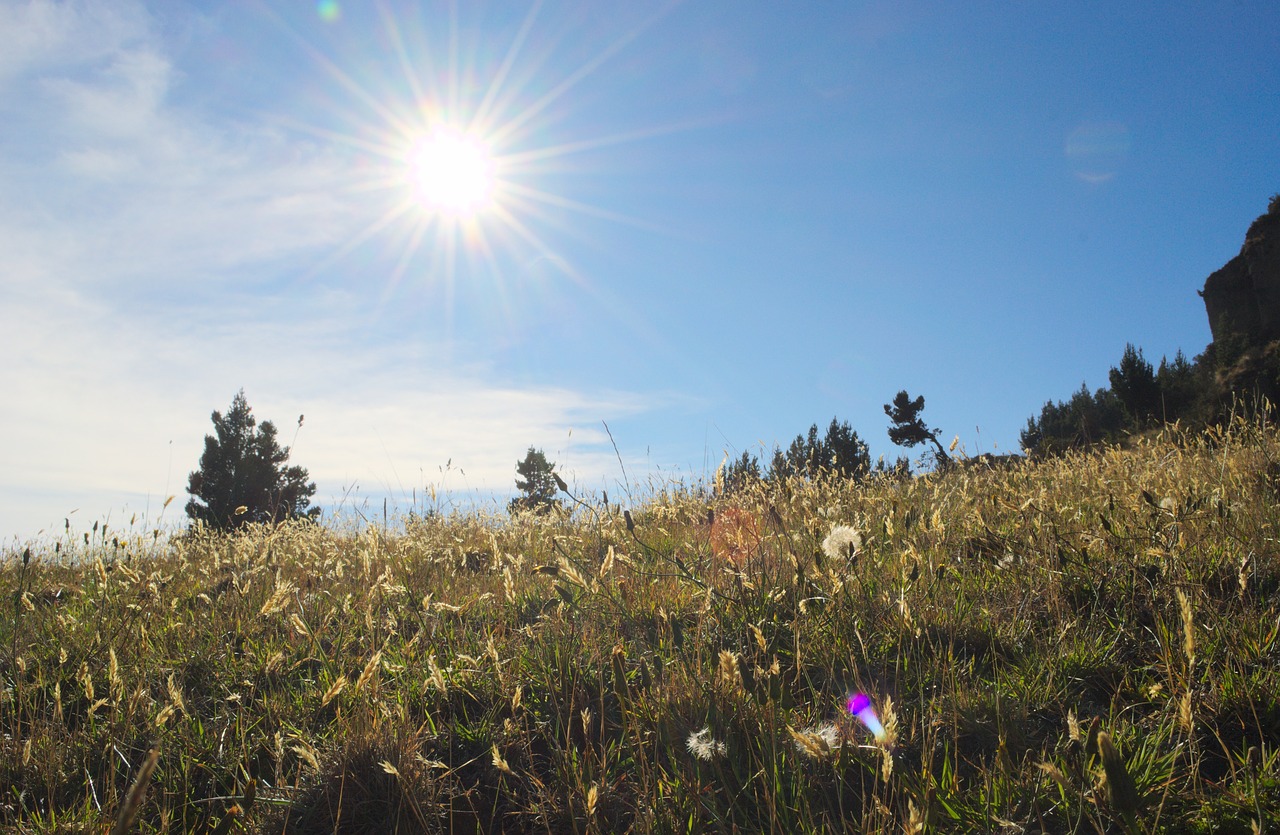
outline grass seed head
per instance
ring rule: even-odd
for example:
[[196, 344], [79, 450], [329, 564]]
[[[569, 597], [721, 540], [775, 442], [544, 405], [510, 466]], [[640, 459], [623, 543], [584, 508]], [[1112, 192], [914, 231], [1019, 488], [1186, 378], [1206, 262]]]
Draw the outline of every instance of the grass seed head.
[[323, 710], [335, 697], [341, 693], [348, 683], [348, 678], [344, 675], [340, 675], [330, 688], [326, 691], [322, 698], [320, 706]]
[[145, 798], [150, 779], [159, 758], [159, 751], [153, 747], [140, 768], [134, 782], [129, 788], [114, 825], [111, 831], [111, 835], [124, 835], [132, 829]]
[[178, 710], [186, 715], [187, 711], [180, 686], [176, 682], [172, 673], [170, 673], [167, 679], [167, 689], [172, 705]]
[[1183, 624], [1183, 648], [1189, 667], [1193, 667], [1195, 663], [1195, 655], [1196, 649], [1194, 631], [1194, 618], [1190, 600], [1184, 591], [1180, 587], [1176, 592]]
[[361, 674], [358, 678], [355, 684], [354, 690], [358, 692], [372, 679], [380, 664], [382, 656], [382, 650], [380, 649], [373, 654], [365, 666]]
[[491, 745], [492, 764], [505, 774], [511, 775], [513, 772], [507, 761], [503, 758], [496, 744]]
[[727, 650], [721, 650], [718, 657], [719, 661], [718, 668], [718, 679], [722, 686], [731, 691], [740, 691], [744, 688], [739, 666], [737, 654]]
[[841, 736], [837, 727], [832, 723], [825, 723], [815, 728], [809, 728], [799, 732], [788, 725], [787, 729], [799, 753], [811, 759], [827, 759], [841, 746]]
[[707, 761], [727, 755], [727, 747], [725, 743], [712, 738], [709, 726], [697, 732], [690, 734], [686, 741], [686, 748], [697, 759]]
[[1041, 772], [1048, 776], [1065, 792], [1069, 791], [1069, 787], [1065, 775], [1055, 764], [1047, 762], [1039, 762], [1036, 766]]
[[314, 748], [303, 741], [299, 739], [295, 739], [294, 743], [290, 748], [295, 754], [315, 772], [320, 772], [320, 767], [319, 759]]
[[443, 673], [437, 664], [434, 654], [429, 656], [427, 660], [429, 672], [428, 682], [442, 695], [447, 694], [448, 690], [447, 682]]

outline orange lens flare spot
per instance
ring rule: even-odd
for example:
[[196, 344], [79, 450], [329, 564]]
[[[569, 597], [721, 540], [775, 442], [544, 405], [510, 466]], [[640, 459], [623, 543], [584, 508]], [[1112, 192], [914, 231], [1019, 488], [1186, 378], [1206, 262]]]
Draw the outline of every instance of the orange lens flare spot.
[[759, 550], [761, 542], [759, 524], [755, 516], [747, 511], [736, 508], [728, 508], [717, 515], [712, 525], [710, 538], [712, 551], [717, 559], [731, 563], [740, 569], [745, 566], [749, 558]]

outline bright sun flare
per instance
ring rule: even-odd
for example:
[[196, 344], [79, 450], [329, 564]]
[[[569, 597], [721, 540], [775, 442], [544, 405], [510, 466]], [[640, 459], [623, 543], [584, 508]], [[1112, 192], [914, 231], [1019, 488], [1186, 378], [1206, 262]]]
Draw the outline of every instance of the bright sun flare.
[[[441, 52], [448, 55], [447, 68], [434, 62], [425, 47], [429, 32], [418, 32], [384, 9], [382, 13], [383, 33], [403, 72], [403, 79], [391, 79], [386, 87], [365, 85], [283, 21], [278, 21], [357, 104], [372, 110], [375, 120], [358, 122], [350, 132], [299, 122], [295, 127], [359, 151], [351, 183], [352, 192], [378, 191], [390, 196], [384, 211], [353, 232], [315, 271], [327, 267], [388, 230], [399, 252], [382, 295], [389, 300], [407, 275], [419, 273], [427, 283], [438, 282], [451, 295], [461, 268], [471, 276], [491, 276], [497, 297], [502, 298], [504, 284], [551, 268], [582, 289], [597, 289], [542, 237], [539, 226], [565, 211], [630, 223], [641, 222], [539, 186], [537, 179], [543, 172], [562, 172], [572, 155], [679, 129], [680, 125], [534, 145], [534, 138], [560, 136], [554, 125], [565, 99], [600, 66], [666, 13], [661, 10], [642, 20], [562, 78], [538, 79], [543, 58], [536, 54], [527, 68], [519, 61], [543, 4], [534, 1], [501, 60], [485, 51], [460, 50], [456, 39], [458, 4], [451, 4], [450, 24], [455, 36]], [[526, 99], [527, 92], [544, 91]]]
[[414, 144], [408, 155], [409, 176], [418, 200], [427, 208], [453, 218], [468, 218], [492, 205], [494, 199], [495, 165], [489, 149], [480, 138], [455, 131], [439, 129]]

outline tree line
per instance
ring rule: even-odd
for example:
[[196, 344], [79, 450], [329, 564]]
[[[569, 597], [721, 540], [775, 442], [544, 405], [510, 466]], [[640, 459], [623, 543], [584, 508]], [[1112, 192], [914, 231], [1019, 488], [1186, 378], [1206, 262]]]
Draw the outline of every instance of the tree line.
[[[1065, 400], [1048, 400], [1019, 435], [1025, 453], [1043, 456], [1115, 442], [1133, 433], [1176, 422], [1193, 429], [1218, 422], [1241, 404], [1248, 408], [1280, 399], [1280, 340], [1255, 339], [1246, 333], [1227, 330], [1191, 362], [1180, 352], [1154, 367], [1134, 344], [1126, 344], [1120, 363], [1109, 370], [1109, 386], [1090, 391], [1086, 384]], [[226, 414], [212, 412], [215, 434], [207, 436], [198, 469], [189, 475], [187, 513], [195, 522], [219, 529], [234, 529], [247, 524], [318, 518], [320, 509], [310, 505], [316, 489], [305, 468], [287, 465], [290, 448], [281, 446], [273, 422], [257, 423], [241, 389]], [[775, 452], [766, 468], [750, 451], [727, 463], [721, 474], [721, 490], [734, 493], [753, 481], [832, 475], [857, 479], [874, 472], [867, 446], [847, 422], [834, 418], [821, 435], [817, 423]], [[927, 427], [921, 416], [925, 400], [901, 391], [884, 407], [892, 443], [906, 447], [925, 445], [938, 468], [950, 464], [950, 451], [941, 444], [939, 429]], [[567, 488], [542, 450], [531, 447], [516, 465], [518, 496], [509, 503], [510, 512], [546, 512], [557, 504], [556, 494]], [[1280, 207], [1278, 193], [1245, 238], [1247, 245], [1265, 221], [1273, 226]], [[903, 457], [889, 467], [880, 459], [875, 471], [909, 473], [909, 462]]]
[[[226, 412], [213, 411], [214, 433], [205, 437], [205, 447], [197, 469], [189, 474], [186, 513], [197, 524], [214, 530], [233, 531], [249, 524], [318, 519], [321, 509], [310, 504], [317, 488], [305, 468], [288, 464], [290, 448], [279, 444], [278, 431], [271, 420], [258, 423], [241, 389]], [[777, 448], [767, 469], [748, 451], [724, 467], [721, 490], [734, 493], [753, 481], [827, 475], [860, 479], [874, 471], [909, 473], [909, 463], [904, 457], [887, 467], [882, 459], [873, 467], [868, 447], [849, 423], [833, 418], [823, 435], [816, 424], [798, 435], [785, 450]], [[542, 450], [530, 446], [524, 458], [516, 463], [515, 486], [520, 493], [508, 503], [510, 513], [546, 513], [559, 505], [557, 495], [568, 488]], [[951, 458], [939, 439], [939, 430], [929, 428], [922, 419], [924, 397], [912, 398], [903, 390], [883, 409], [890, 420], [889, 435], [894, 444], [909, 447], [932, 443], [935, 463], [945, 466]], [[299, 416], [299, 429], [305, 416]]]
[[1031, 416], [1020, 434], [1021, 447], [1029, 454], [1039, 457], [1056, 455], [1074, 449], [1087, 449], [1102, 444], [1113, 444], [1135, 434], [1175, 423], [1194, 431], [1224, 421], [1234, 409], [1259, 410], [1280, 396], [1280, 354], [1222, 341], [1209, 344], [1204, 352], [1190, 361], [1179, 350], [1172, 360], [1162, 357], [1157, 367], [1146, 359], [1141, 348], [1127, 343], [1118, 365], [1108, 371], [1108, 385], [1092, 391], [1084, 384], [1069, 399], [1046, 402], [1038, 415]]
[[1172, 360], [1162, 357], [1157, 368], [1147, 361], [1141, 349], [1127, 343], [1119, 364], [1109, 369], [1108, 385], [1091, 392], [1085, 384], [1068, 399], [1046, 402], [1038, 415], [1032, 415], [1021, 435], [1021, 446], [1033, 455], [1043, 456], [1120, 441], [1126, 436], [1176, 422], [1191, 430], [1219, 423], [1240, 410], [1255, 412], [1280, 399], [1280, 347], [1275, 322], [1261, 326], [1280, 312], [1272, 287], [1278, 279], [1274, 237], [1280, 229], [1280, 194], [1271, 196], [1266, 212], [1251, 224], [1241, 253], [1252, 252], [1244, 286], [1215, 292], [1213, 305], [1205, 294], [1230, 265], [1211, 276], [1200, 296], [1205, 298], [1213, 339], [1201, 354], [1189, 361], [1180, 350]]
[[[1215, 419], [1222, 398], [1214, 392], [1215, 371], [1226, 363], [1214, 346], [1190, 363], [1181, 352], [1153, 367], [1140, 348], [1127, 344], [1118, 365], [1109, 370], [1109, 386], [1091, 392], [1085, 385], [1067, 400], [1048, 401], [1020, 434], [1021, 447], [1030, 455], [1043, 456], [1115, 442], [1129, 434], [1176, 421], [1197, 427]], [[304, 467], [288, 465], [289, 447], [280, 445], [276, 426], [268, 420], [258, 424], [241, 389], [225, 414], [213, 411], [214, 434], [207, 436], [198, 469], [189, 475], [186, 513], [194, 522], [217, 530], [234, 530], [248, 524], [317, 519], [321, 510], [310, 503], [317, 489]], [[869, 448], [847, 421], [833, 417], [823, 433], [815, 423], [784, 448], [776, 447], [767, 466], [751, 451], [727, 462], [717, 476], [717, 490], [728, 496], [757, 482], [828, 476], [859, 479], [875, 474], [909, 475], [911, 462], [903, 456], [890, 465], [881, 458], [873, 465]], [[925, 446], [935, 466], [943, 469], [951, 463], [951, 450], [942, 444], [940, 429], [929, 427], [922, 418], [925, 399], [902, 390], [884, 408], [890, 441], [901, 447]], [[524, 458], [516, 463], [515, 487], [520, 493], [507, 505], [510, 513], [546, 513], [560, 505], [556, 495], [568, 488], [542, 450], [530, 446]]]

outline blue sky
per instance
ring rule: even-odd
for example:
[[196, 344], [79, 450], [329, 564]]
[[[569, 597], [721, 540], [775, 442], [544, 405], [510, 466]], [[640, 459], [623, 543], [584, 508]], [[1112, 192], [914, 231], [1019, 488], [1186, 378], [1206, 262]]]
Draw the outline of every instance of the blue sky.
[[[602, 422], [607, 422], [632, 482], [704, 479], [727, 453], [763, 452], [834, 416], [850, 422], [877, 455], [895, 459], [881, 406], [903, 387], [928, 399], [924, 417], [971, 452], [1016, 449], [1019, 431], [1046, 400], [1102, 384], [1129, 341], [1152, 358], [1201, 352], [1210, 337], [1197, 288], [1239, 249], [1246, 227], [1280, 188], [1280, 7], [1273, 3], [952, 3], [364, 3], [0, 1], [0, 389], [0, 537], [9, 542], [100, 519], [177, 522], [210, 419], [242, 386], [259, 419], [273, 418], [317, 483], [322, 506], [405, 508], [431, 490], [461, 502], [511, 490], [515, 462], [529, 445], [541, 446], [579, 488], [623, 495], [621, 468]], [[451, 221], [415, 200], [405, 149], [440, 125], [474, 129], [491, 146], [498, 183], [494, 208]]]

